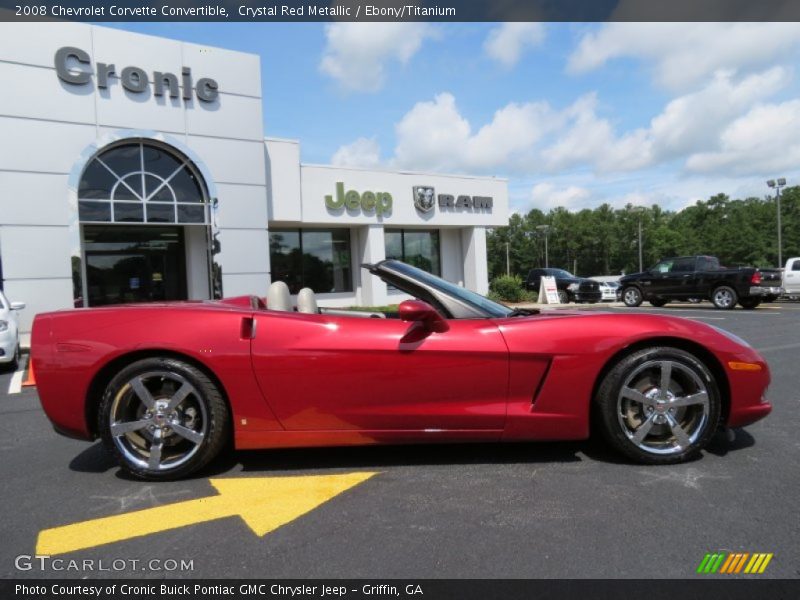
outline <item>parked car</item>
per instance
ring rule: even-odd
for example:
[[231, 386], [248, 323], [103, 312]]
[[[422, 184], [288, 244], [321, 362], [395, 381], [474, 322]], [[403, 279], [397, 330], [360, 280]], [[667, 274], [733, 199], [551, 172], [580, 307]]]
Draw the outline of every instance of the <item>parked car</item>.
[[791, 298], [795, 298], [800, 296], [800, 257], [791, 257], [786, 262], [782, 274], [782, 285], [785, 295]]
[[733, 309], [737, 303], [746, 309], [754, 309], [759, 305], [764, 297], [783, 293], [781, 287], [773, 282], [765, 282], [759, 270], [753, 267], [729, 268], [722, 267], [716, 257], [708, 256], [687, 256], [664, 259], [647, 271], [624, 276], [620, 280], [623, 302], [628, 306], [635, 307], [647, 300], [654, 306], [661, 307], [671, 300], [708, 299], [719, 309]]
[[335, 314], [320, 312], [311, 289], [299, 294], [295, 313], [284, 281], [273, 282], [267, 301], [250, 295], [218, 301], [147, 304], [66, 310], [37, 314], [32, 327], [32, 356], [42, 408], [58, 432], [87, 441], [101, 437], [105, 447], [127, 473], [142, 479], [162, 480], [188, 476], [210, 462], [230, 441], [237, 449], [476, 441], [585, 440], [594, 426], [617, 451], [639, 464], [671, 464], [692, 459], [706, 446], [719, 427], [743, 427], [768, 415], [773, 407], [763, 398], [771, 377], [766, 361], [752, 348], [730, 333], [703, 323], [665, 315], [512, 309], [400, 261], [385, 260], [363, 266], [373, 275], [413, 297], [399, 304], [399, 318], [371, 318], [363, 313]]
[[571, 302], [579, 303], [584, 302], [596, 303], [600, 301], [602, 297], [599, 282], [590, 279], [578, 277], [565, 270], [556, 268], [539, 268], [530, 270], [526, 282], [526, 288], [535, 292], [539, 292], [541, 277], [545, 276], [554, 277], [558, 291], [559, 301], [564, 304]]
[[1, 289], [0, 292], [0, 368], [15, 370], [18, 365], [20, 357], [20, 347], [18, 325], [18, 312], [25, 308], [25, 304], [21, 302], [9, 302]]

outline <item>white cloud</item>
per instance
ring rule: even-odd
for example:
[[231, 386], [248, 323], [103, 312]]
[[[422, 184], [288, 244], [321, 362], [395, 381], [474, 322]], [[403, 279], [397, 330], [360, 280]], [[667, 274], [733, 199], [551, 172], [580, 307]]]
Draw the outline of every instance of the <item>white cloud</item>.
[[792, 60], [786, 53], [800, 46], [800, 23], [620, 23], [605, 24], [597, 31], [584, 35], [568, 62], [568, 72], [581, 73], [596, 69], [617, 58], [629, 57], [641, 59], [652, 64], [655, 81], [664, 87], [675, 90], [684, 90], [703, 81], [720, 69], [747, 71], [771, 64], [779, 59]]
[[795, 171], [800, 163], [800, 100], [796, 99], [777, 104], [760, 105], [753, 108], [745, 115], [735, 120], [722, 132], [720, 146], [716, 151], [697, 153], [687, 159], [687, 169], [697, 172], [711, 172], [741, 175], [783, 175], [789, 171]]
[[326, 46], [320, 65], [321, 72], [337, 81], [340, 87], [346, 91], [363, 92], [376, 92], [384, 85], [386, 75], [385, 70], [386, 63], [394, 60], [404, 65], [417, 53], [425, 39], [435, 36], [435, 31], [429, 24], [413, 22], [405, 23], [372, 23], [339, 22], [325, 26]]
[[530, 23], [516, 22], [514, 23], [504, 23], [490, 31], [484, 43], [484, 49], [489, 57], [507, 67], [511, 67], [517, 63], [526, 48], [539, 46], [545, 40], [545, 29], [543, 23]]
[[332, 165], [341, 166], [372, 168], [380, 165], [380, 147], [377, 141], [373, 138], [367, 138], [361, 137], [349, 144], [341, 146], [334, 154], [331, 160]]
[[482, 172], [498, 168], [511, 169], [525, 157], [542, 137], [557, 126], [558, 117], [546, 103], [509, 104], [495, 112], [492, 121], [473, 134], [471, 124], [460, 112], [452, 94], [440, 93], [431, 101], [419, 102], [407, 113], [395, 127], [397, 139], [394, 162], [398, 166], [404, 168], [435, 170], [472, 170]]
[[584, 164], [592, 167], [601, 172], [627, 171], [664, 163], [676, 159], [685, 159], [692, 154], [717, 149], [726, 128], [758, 103], [779, 91], [789, 76], [782, 67], [774, 67], [766, 71], [735, 80], [732, 72], [720, 71], [700, 90], [678, 97], [669, 102], [660, 114], [654, 117], [647, 128], [640, 128], [617, 134], [610, 120], [597, 116], [597, 97], [593, 93], [583, 97], [565, 112], [570, 125], [543, 154], [550, 169], [556, 170]]
[[589, 190], [583, 187], [572, 185], [559, 188], [555, 184], [548, 182], [542, 182], [533, 186], [530, 193], [530, 205], [528, 209], [533, 208], [537, 208], [545, 212], [557, 207], [564, 207], [570, 210], [578, 210], [585, 207], [594, 205], [594, 203], [590, 202], [591, 194]]

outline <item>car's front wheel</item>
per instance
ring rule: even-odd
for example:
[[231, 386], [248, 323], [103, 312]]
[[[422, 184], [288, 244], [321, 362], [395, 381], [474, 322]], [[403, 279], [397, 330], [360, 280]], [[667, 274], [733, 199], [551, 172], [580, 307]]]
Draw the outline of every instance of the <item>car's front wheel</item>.
[[564, 290], [558, 290], [558, 294], [559, 302], [562, 304], [568, 304], [570, 301], [568, 293]]
[[226, 442], [230, 418], [227, 406], [219, 389], [203, 372], [188, 363], [168, 357], [155, 357], [137, 361], [122, 369], [107, 385], [98, 413], [98, 429], [106, 447], [115, 457], [123, 469], [134, 477], [151, 480], [168, 480], [186, 476], [203, 467], [218, 454]]
[[721, 411], [721, 400], [718, 386], [710, 370], [697, 356], [677, 348], [660, 346], [636, 351], [620, 360], [603, 379], [595, 399], [599, 413], [599, 422], [604, 435], [613, 447], [634, 461], [646, 464], [672, 464], [690, 459], [706, 446], [716, 430]]
[[622, 293], [622, 298], [625, 305], [629, 307], [636, 307], [640, 306], [643, 301], [643, 296], [641, 292], [636, 286], [631, 286], [624, 289]]

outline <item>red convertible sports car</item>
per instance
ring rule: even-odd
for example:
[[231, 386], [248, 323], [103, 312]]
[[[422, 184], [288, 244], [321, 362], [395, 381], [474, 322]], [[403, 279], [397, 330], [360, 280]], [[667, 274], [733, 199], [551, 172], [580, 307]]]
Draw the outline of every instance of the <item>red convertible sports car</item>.
[[295, 311], [284, 283], [273, 283], [266, 301], [252, 296], [216, 301], [148, 304], [54, 312], [36, 316], [32, 336], [32, 354], [42, 406], [58, 432], [90, 441], [100, 436], [125, 471], [142, 479], [170, 479], [185, 476], [205, 466], [231, 438], [237, 449], [461, 441], [575, 440], [589, 437], [591, 426], [601, 432], [612, 446], [634, 461], [653, 464], [677, 463], [698, 454], [719, 427], [741, 427], [767, 416], [772, 406], [763, 398], [770, 379], [767, 364], [747, 343], [732, 334], [703, 323], [652, 314], [514, 310], [399, 261], [387, 260], [363, 268], [416, 299], [403, 301], [396, 315], [317, 308], [312, 291], [300, 290]]

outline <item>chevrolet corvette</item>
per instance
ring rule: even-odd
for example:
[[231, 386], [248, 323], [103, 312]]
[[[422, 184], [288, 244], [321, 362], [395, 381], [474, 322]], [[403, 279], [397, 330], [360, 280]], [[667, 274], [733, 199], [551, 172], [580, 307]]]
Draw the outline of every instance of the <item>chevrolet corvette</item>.
[[672, 464], [696, 457], [719, 428], [748, 426], [772, 411], [764, 396], [771, 377], [765, 360], [740, 337], [706, 324], [664, 315], [512, 309], [400, 261], [385, 260], [363, 268], [409, 296], [393, 314], [319, 308], [311, 289], [300, 290], [294, 305], [284, 282], [272, 283], [266, 299], [248, 296], [209, 301], [145, 304], [59, 311], [37, 315], [32, 330], [32, 357], [42, 407], [58, 433], [85, 440], [100, 439], [125, 471], [140, 479], [159, 480], [186, 477], [207, 465], [230, 441], [238, 449], [477, 441], [580, 440], [597, 431], [628, 460], [649, 464]]

